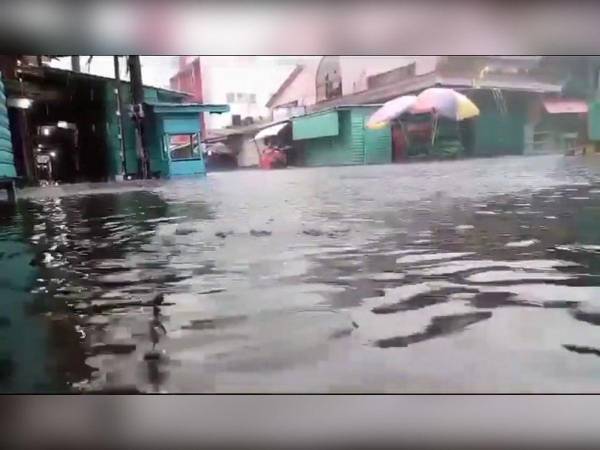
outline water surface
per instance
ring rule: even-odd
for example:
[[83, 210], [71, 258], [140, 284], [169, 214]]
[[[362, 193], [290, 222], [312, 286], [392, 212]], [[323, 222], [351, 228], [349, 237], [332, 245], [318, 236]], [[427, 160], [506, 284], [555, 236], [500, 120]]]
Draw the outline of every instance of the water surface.
[[[215, 173], [201, 180], [175, 181], [136, 191], [102, 190], [49, 198], [40, 195], [0, 211], [0, 388], [5, 391], [32, 392], [121, 390], [135, 392], [600, 392], [600, 163], [592, 159], [543, 156], [400, 165]], [[160, 294], [161, 303], [154, 307], [152, 301]]]

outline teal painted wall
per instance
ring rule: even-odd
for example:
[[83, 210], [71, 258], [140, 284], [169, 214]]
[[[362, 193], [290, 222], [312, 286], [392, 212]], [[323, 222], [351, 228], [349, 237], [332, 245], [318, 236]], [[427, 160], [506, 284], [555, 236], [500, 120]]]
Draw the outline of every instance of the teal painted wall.
[[590, 140], [596, 141], [600, 141], [600, 102], [596, 101], [589, 102], [588, 123], [588, 136]]
[[392, 151], [391, 128], [387, 127], [377, 130], [371, 130], [366, 127], [369, 118], [377, 108], [356, 108], [351, 110], [352, 116], [353, 143], [362, 142], [364, 149], [364, 164], [384, 164], [392, 162]]
[[514, 114], [502, 115], [496, 112], [482, 112], [475, 122], [475, 138], [474, 155], [487, 156], [506, 154], [522, 154], [524, 150], [524, 144], [525, 140], [524, 129], [526, 122], [526, 118], [524, 115]]
[[337, 111], [329, 111], [301, 117], [295, 119], [292, 123], [292, 135], [294, 140], [298, 140], [338, 136], [340, 129], [340, 118]]
[[[117, 98], [115, 93], [116, 83], [113, 81], [107, 81], [105, 89], [105, 99], [107, 138], [107, 161], [110, 175], [114, 176], [122, 172], [121, 166], [120, 145], [118, 137], [119, 129], [119, 119], [117, 115]], [[128, 115], [129, 111], [129, 106], [132, 101], [130, 88], [128, 83], [123, 83], [121, 89], [124, 112], [123, 137], [124, 141], [126, 174], [131, 175], [135, 175], [138, 170], [138, 164], [136, 150], [136, 133], [134, 124]], [[183, 101], [182, 95], [177, 94], [173, 94], [150, 87], [145, 87], [144, 92], [145, 100], [151, 102], [179, 102]], [[151, 130], [149, 134], [153, 134]]]
[[4, 86], [2, 82], [1, 73], [0, 75], [0, 177], [16, 177], [16, 172], [9, 123], [7, 106], [6, 105], [6, 99], [4, 91]]
[[[368, 108], [360, 107], [340, 110], [337, 113], [339, 120], [339, 132], [337, 136], [330, 136], [300, 141], [303, 148], [301, 162], [307, 166], [328, 166], [391, 163], [391, 132], [389, 127], [379, 130], [367, 130], [365, 124], [371, 113], [377, 108]], [[314, 125], [320, 129], [320, 125], [317, 121]]]
[[195, 176], [202, 175], [206, 174], [206, 169], [204, 160], [201, 158], [197, 159], [182, 161], [171, 161], [169, 169], [169, 177], [174, 177]]
[[480, 109], [480, 116], [475, 119], [474, 126], [474, 155], [489, 156], [505, 154], [523, 154], [525, 146], [525, 126], [528, 120], [528, 104], [533, 98], [526, 93], [518, 92], [507, 92], [503, 91], [502, 96], [506, 105], [506, 114], [501, 113], [490, 91], [483, 90], [470, 96]]
[[118, 106], [116, 93], [114, 92], [115, 86], [113, 83], [107, 83], [105, 87], [105, 108], [106, 126], [107, 166], [109, 177], [112, 178], [116, 175], [122, 173], [121, 163], [119, 133], [119, 117], [117, 114]]
[[151, 111], [147, 111], [148, 117], [148, 121], [151, 125], [147, 132], [149, 146], [148, 151], [149, 156], [150, 170], [153, 174], [157, 174], [161, 177], [168, 177], [169, 173], [168, 158], [164, 153], [164, 133], [163, 122]]
[[[339, 119], [339, 131], [338, 135], [303, 140], [304, 148], [304, 164], [308, 166], [328, 166], [343, 165], [360, 164], [362, 160], [362, 154], [357, 155], [355, 151], [350, 145], [351, 141], [350, 136], [350, 111], [339, 111], [337, 115]], [[318, 121], [314, 120], [306, 123], [314, 123], [318, 130], [322, 128]]]
[[166, 147], [166, 139], [169, 134], [191, 134], [201, 132], [200, 122], [198, 113], [187, 113], [183, 111], [179, 111], [172, 113], [158, 114], [153, 111], [149, 111], [149, 116], [151, 127], [148, 134], [151, 138], [149, 144], [150, 165], [152, 173], [158, 173], [162, 177], [170, 177], [200, 175], [206, 173], [205, 163], [202, 157], [196, 159], [172, 161]]

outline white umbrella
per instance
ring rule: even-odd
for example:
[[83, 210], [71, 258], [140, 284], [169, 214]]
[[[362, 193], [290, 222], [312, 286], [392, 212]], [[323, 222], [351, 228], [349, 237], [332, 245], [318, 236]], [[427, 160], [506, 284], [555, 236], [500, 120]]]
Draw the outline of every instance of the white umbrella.
[[277, 124], [263, 129], [256, 134], [254, 138], [256, 140], [258, 140], [277, 135], [284, 127], [288, 125], [289, 122], [285, 122], [283, 123]]
[[400, 116], [411, 108], [415, 102], [417, 97], [413, 95], [406, 95], [391, 100], [382, 105], [381, 107], [372, 114], [367, 123], [367, 127], [373, 129], [383, 128], [385, 126], [390, 122]]

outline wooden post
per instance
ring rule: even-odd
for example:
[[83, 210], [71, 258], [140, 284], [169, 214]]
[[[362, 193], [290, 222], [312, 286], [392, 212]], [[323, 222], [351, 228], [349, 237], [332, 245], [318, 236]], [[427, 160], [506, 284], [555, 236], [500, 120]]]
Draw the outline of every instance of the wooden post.
[[257, 141], [254, 139], [252, 139], [255, 145], [257, 153], [259, 160], [259, 167], [261, 167], [261, 155], [262, 157]]
[[16, 190], [15, 181], [11, 179], [0, 179], [0, 189], [5, 189], [7, 194], [7, 202], [12, 205], [16, 204]]
[[432, 150], [433, 152], [433, 148], [435, 141], [435, 139], [437, 131], [438, 121], [438, 117], [436, 113], [433, 117], [432, 136], [431, 142]]
[[21, 148], [21, 152], [23, 160], [23, 164], [25, 172], [25, 176], [28, 182], [32, 182], [34, 178], [34, 170], [33, 153], [31, 147], [31, 140], [29, 135], [28, 118], [27, 109], [19, 109], [19, 128]]
[[121, 167], [122, 175], [125, 176], [126, 174], [126, 156], [124, 140], [124, 111], [122, 97], [120, 74], [119, 60], [119, 56], [114, 56], [113, 59], [116, 84], [117, 103], [117, 107], [119, 118], [118, 122], [119, 128], [120, 140], [119, 138], [121, 157]]
[[408, 154], [409, 148], [411, 144], [407, 130], [403, 121], [399, 119], [398, 122], [400, 126], [405, 143], [405, 156], [407, 160], [408, 158]]
[[80, 63], [80, 57], [77, 55], [73, 56], [71, 56], [71, 67], [73, 72], [77, 72], [77, 73], [81, 72]]
[[[138, 113], [143, 113], [143, 109], [144, 95], [140, 59], [138, 55], [132, 55], [127, 58], [130, 75], [132, 95], [132, 101], [134, 108], [138, 108]], [[136, 122], [136, 141], [138, 150], [139, 174], [140, 178], [144, 179], [148, 178], [149, 169], [148, 166], [148, 156], [143, 127], [143, 118], [138, 115]]]
[[16, 204], [17, 197], [16, 194], [16, 189], [15, 182], [13, 179], [9, 184], [7, 188], [8, 203], [12, 204]]

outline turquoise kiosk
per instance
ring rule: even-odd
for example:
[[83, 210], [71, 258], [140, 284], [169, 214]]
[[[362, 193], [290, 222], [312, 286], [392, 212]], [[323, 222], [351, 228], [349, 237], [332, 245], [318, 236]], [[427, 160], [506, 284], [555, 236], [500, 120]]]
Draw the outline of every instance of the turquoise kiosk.
[[201, 145], [202, 135], [200, 113], [224, 113], [229, 112], [229, 105], [223, 105], [188, 103], [166, 103], [160, 102], [154, 103], [146, 102], [144, 110], [147, 114], [146, 122], [149, 126], [148, 130], [149, 160], [151, 174], [163, 178], [185, 177], [202, 175], [206, 174], [206, 169]]

